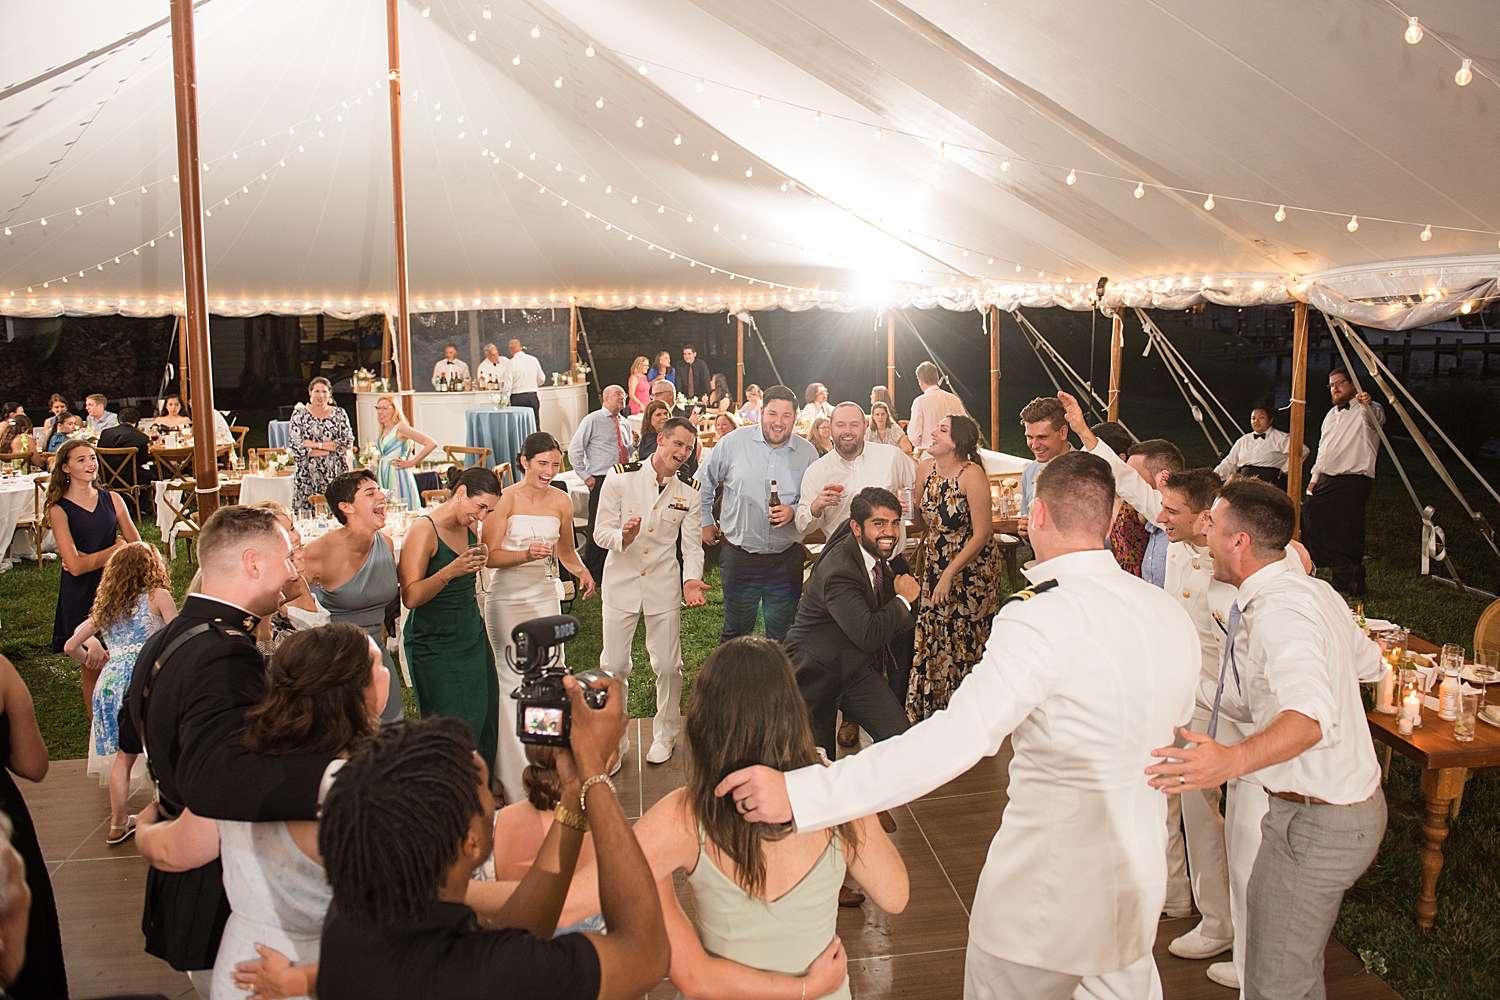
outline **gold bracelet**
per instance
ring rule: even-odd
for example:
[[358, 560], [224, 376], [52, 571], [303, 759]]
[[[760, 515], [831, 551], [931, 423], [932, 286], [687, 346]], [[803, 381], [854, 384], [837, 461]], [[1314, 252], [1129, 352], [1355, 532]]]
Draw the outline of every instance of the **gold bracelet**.
[[801, 981], [802, 985], [801, 1000], [806, 1000], [807, 978], [803, 977]]
[[575, 813], [568, 809], [563, 804], [558, 803], [554, 811], [555, 821], [576, 830], [581, 833], [589, 833], [590, 825], [586, 816]]
[[608, 775], [601, 773], [588, 778], [583, 782], [580, 795], [580, 810], [586, 814], [587, 810], [586, 803], [586, 796], [591, 787], [597, 784], [602, 783], [608, 786], [612, 793], [616, 793], [616, 789]]

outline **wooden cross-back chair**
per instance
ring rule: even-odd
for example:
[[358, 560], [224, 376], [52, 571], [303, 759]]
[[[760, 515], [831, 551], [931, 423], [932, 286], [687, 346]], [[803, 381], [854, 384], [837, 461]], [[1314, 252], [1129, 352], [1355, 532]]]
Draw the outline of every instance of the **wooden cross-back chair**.
[[502, 489], [514, 484], [515, 478], [510, 462], [501, 462], [496, 465], [493, 470], [500, 482]]
[[190, 478], [194, 475], [193, 462], [193, 448], [189, 446], [172, 448], [161, 446], [151, 446], [150, 451], [157, 473], [158, 479], [169, 479]]
[[36, 478], [31, 514], [20, 517], [17, 523], [18, 528], [24, 527], [29, 529], [32, 539], [34, 556], [38, 564], [41, 564], [42, 544], [48, 531], [45, 499], [50, 476], [43, 475]]
[[451, 463], [465, 469], [478, 465], [488, 466], [492, 453], [492, 449], [485, 447], [473, 447], [449, 445], [444, 445], [444, 451]]
[[196, 480], [190, 478], [180, 481], [181, 499], [177, 501], [172, 500], [173, 489], [164, 490], [161, 495], [161, 501], [172, 511], [173, 521], [167, 532], [167, 537], [163, 539], [168, 545], [169, 553], [172, 553], [173, 539], [184, 541], [188, 548], [190, 564], [194, 561], [194, 545], [199, 533], [198, 511], [197, 507]]
[[444, 489], [428, 490], [421, 491], [420, 496], [424, 507], [431, 506], [434, 500], [440, 503], [448, 500], [451, 496], [451, 491]]
[[246, 457], [244, 443], [249, 430], [248, 426], [236, 425], [230, 425], [229, 429], [234, 439], [234, 444], [233, 446], [235, 453], [239, 455], [242, 460]]
[[105, 448], [96, 446], [94, 450], [99, 460], [99, 487], [120, 494], [134, 509], [136, 521], [142, 518], [140, 495], [143, 488], [139, 481], [139, 455], [137, 447]]

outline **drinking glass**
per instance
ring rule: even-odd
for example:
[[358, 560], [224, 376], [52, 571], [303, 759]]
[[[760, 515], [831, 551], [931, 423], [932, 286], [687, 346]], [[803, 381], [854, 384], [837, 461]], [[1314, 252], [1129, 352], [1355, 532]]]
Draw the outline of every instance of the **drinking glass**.
[[1458, 714], [1454, 721], [1454, 736], [1456, 740], [1468, 742], [1474, 740], [1481, 695], [1477, 692], [1470, 693], [1461, 692], [1459, 697]]
[[545, 542], [537, 533], [533, 532], [530, 542], [534, 544], [543, 544], [548, 546], [548, 553], [544, 560], [544, 576], [549, 581], [555, 581], [559, 579], [559, 573], [554, 544]]
[[321, 527], [325, 525], [329, 515], [329, 509], [326, 502], [321, 502], [314, 505], [314, 517]]
[[1448, 669], [1461, 673], [1464, 665], [1465, 655], [1465, 647], [1457, 644], [1449, 643], [1442, 647], [1439, 664], [1445, 673]]

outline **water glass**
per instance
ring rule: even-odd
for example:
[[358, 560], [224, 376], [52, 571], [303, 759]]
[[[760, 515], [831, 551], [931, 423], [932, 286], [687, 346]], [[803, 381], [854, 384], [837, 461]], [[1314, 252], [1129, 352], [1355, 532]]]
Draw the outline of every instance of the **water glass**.
[[1454, 738], [1459, 741], [1474, 741], [1481, 695], [1477, 692], [1461, 692], [1459, 696], [1458, 714], [1454, 721]]
[[1442, 646], [1439, 665], [1445, 673], [1449, 669], [1461, 674], [1464, 664], [1465, 658], [1465, 647], [1457, 644], [1449, 643]]
[[325, 522], [329, 516], [329, 508], [326, 502], [321, 502], [314, 505], [314, 518], [320, 522]]

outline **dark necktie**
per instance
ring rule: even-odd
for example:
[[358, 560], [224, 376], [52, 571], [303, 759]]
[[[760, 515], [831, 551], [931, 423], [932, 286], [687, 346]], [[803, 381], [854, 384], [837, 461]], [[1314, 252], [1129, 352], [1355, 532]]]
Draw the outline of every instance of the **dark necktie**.
[[[877, 559], [873, 571], [873, 579], [877, 608], [881, 608], [888, 602], [884, 594], [884, 585], [886, 577], [886, 567], [884, 561]], [[882, 666], [889, 670], [894, 669], [895, 663], [895, 658], [888, 642], [882, 648], [880, 660]]]

